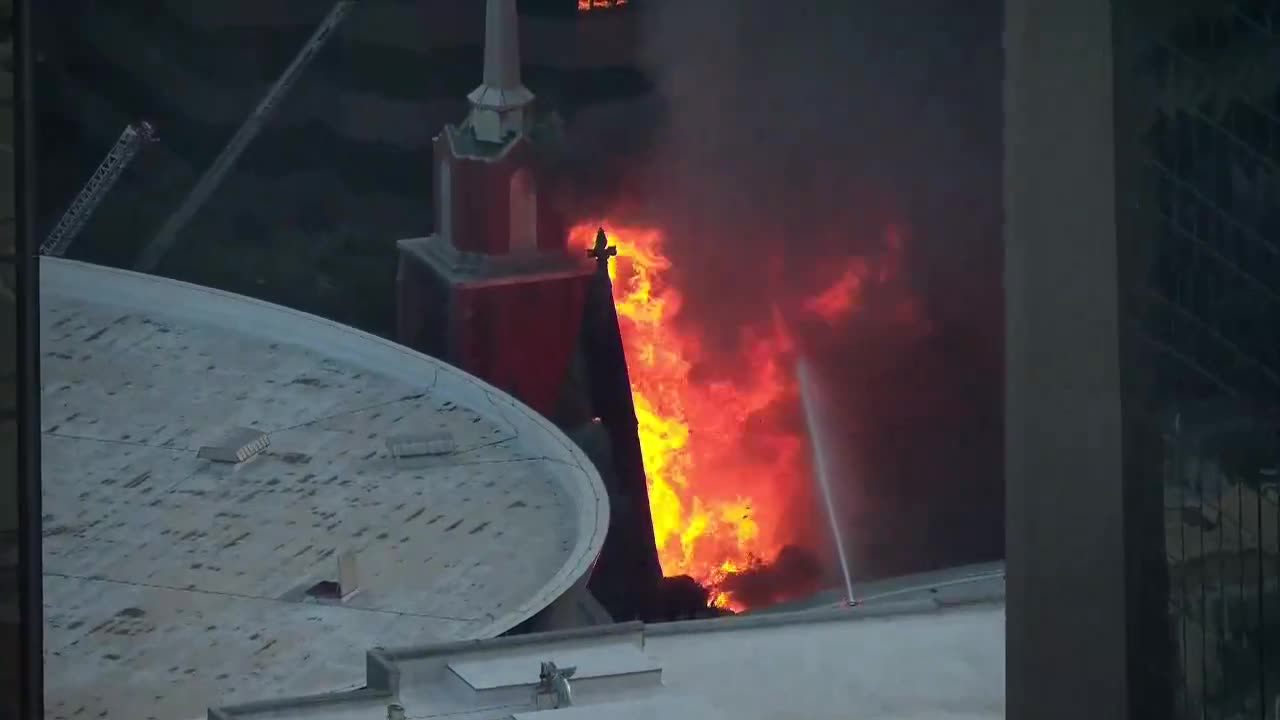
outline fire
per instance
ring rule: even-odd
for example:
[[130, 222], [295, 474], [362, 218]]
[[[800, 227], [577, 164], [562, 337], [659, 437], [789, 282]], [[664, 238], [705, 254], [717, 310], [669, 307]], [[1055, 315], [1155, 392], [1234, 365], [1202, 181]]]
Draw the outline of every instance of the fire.
[[851, 264], [828, 289], [809, 299], [804, 305], [804, 309], [830, 323], [834, 324], [850, 312], [859, 301], [867, 273], [867, 265], [864, 261]]
[[630, 0], [578, 0], [578, 11], [583, 12], [601, 9], [606, 9], [620, 7], [627, 5]]
[[[872, 257], [855, 257], [848, 260], [842, 272], [830, 286], [803, 302], [802, 309], [832, 325], [841, 321], [863, 305], [868, 287], [889, 285], [896, 281], [900, 268], [903, 248], [902, 237], [896, 229], [890, 228], [886, 233], [884, 250], [880, 255]], [[902, 300], [893, 313], [895, 319], [906, 325], [921, 325], [921, 318], [914, 316], [918, 310], [916, 297], [909, 297]]]
[[[769, 416], [798, 401], [793, 372], [795, 344], [780, 308], [740, 335], [740, 353], [729, 361], [711, 355], [702, 340], [704, 329], [682, 314], [683, 296], [674, 283], [660, 230], [586, 222], [569, 231], [573, 247], [591, 248], [598, 227], [603, 226], [618, 255], [609, 268], [632, 387], [656, 542], [663, 571], [666, 576], [689, 575], [712, 591], [716, 606], [743, 609], [729, 594], [717, 588], [728, 576], [772, 561], [791, 538], [785, 514], [795, 489], [808, 486], [804, 437], [793, 427], [783, 427]], [[877, 262], [854, 258], [834, 284], [799, 304], [798, 311], [814, 313], [829, 323], [856, 309], [861, 301], [858, 288], [884, 278], [883, 269], [894, 262]]]

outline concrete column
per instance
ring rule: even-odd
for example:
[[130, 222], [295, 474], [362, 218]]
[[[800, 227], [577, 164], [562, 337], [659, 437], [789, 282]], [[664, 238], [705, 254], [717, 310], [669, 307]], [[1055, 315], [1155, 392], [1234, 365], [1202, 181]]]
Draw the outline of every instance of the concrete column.
[[1127, 703], [1120, 355], [1113, 102], [1112, 11], [1110, 0], [1006, 0], [1005, 143], [1006, 450], [1007, 660], [1007, 717], [1011, 720], [1121, 720]]
[[26, 140], [32, 131], [31, 75], [32, 61], [31, 0], [6, 0], [0, 3], [0, 25], [9, 30], [0, 43], [0, 54], [14, 59], [9, 69], [0, 70], [0, 140], [0, 717], [29, 718], [43, 717], [43, 616], [42, 611], [39, 446], [38, 264], [32, 230], [34, 218], [34, 166]]

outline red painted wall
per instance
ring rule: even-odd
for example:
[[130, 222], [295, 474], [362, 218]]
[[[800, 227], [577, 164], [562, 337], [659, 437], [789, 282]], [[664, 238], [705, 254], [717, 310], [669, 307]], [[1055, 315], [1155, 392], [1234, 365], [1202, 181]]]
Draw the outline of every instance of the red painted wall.
[[450, 289], [445, 282], [424, 263], [413, 255], [402, 251], [399, 258], [396, 281], [397, 301], [397, 338], [400, 343], [421, 352], [449, 361], [448, 337]]
[[454, 287], [451, 305], [451, 354], [456, 364], [517, 397], [545, 416], [553, 413], [569, 371], [572, 355], [576, 348], [590, 274], [534, 279], [492, 285]]
[[540, 191], [538, 197], [538, 246], [540, 250], [545, 251], [566, 250], [568, 246], [568, 224], [558, 204], [554, 200], [549, 187], [544, 190], [540, 185]]
[[538, 246], [542, 251], [567, 248], [567, 223], [554, 198], [545, 170], [537, 164], [532, 148], [526, 140], [521, 140], [497, 163], [453, 156], [448, 140], [443, 132], [434, 143], [435, 181], [432, 198], [438, 224], [442, 211], [440, 168], [443, 162], [451, 166], [453, 217], [453, 243], [461, 251], [485, 254], [503, 254], [509, 251], [510, 233], [510, 185], [512, 175], [521, 168], [530, 168], [537, 192]]
[[[398, 279], [400, 341], [439, 356], [509, 392], [543, 414], [552, 415], [561, 394], [577, 344], [591, 271], [567, 275], [520, 277], [487, 284], [460, 284], [453, 287], [412, 256], [402, 255]], [[437, 136], [433, 149], [435, 185], [433, 198], [438, 225], [442, 216], [441, 165], [449, 164], [451, 181], [451, 239], [457, 250], [498, 256], [510, 252], [510, 185], [513, 174], [524, 167], [532, 173], [537, 195], [537, 246], [545, 252], [567, 249], [567, 222], [553, 200], [553, 188], [528, 139], [521, 139], [499, 160], [494, 162], [455, 156], [446, 131]]]
[[509, 170], [506, 162], [491, 164], [463, 158], [453, 158], [453, 167], [455, 215], [454, 220], [454, 244], [460, 250], [473, 253], [500, 254], [507, 252], [509, 239]]

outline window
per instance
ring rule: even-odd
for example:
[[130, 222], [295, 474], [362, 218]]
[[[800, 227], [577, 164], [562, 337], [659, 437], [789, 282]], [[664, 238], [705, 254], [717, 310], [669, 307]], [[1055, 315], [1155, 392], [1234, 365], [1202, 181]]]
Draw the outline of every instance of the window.
[[[1280, 197], [1277, 193], [1280, 79], [1262, 69], [1273, 64], [1280, 41], [1273, 10], [1247, 2], [1210, 3], [1192, 12], [1139, 13], [1141, 4], [1128, 0], [1116, 4], [1133, 18], [1134, 27], [1121, 27], [1116, 59], [1117, 81], [1138, 88], [1137, 97], [1153, 98], [1152, 107], [1119, 107], [1117, 136], [1141, 138], [1120, 155], [1129, 159], [1117, 187], [1120, 206], [1142, 209], [1121, 239], [1137, 259], [1125, 280], [1132, 295], [1143, 298], [1130, 312], [1136, 350], [1127, 373], [1144, 379], [1131, 387], [1132, 401], [1152, 419], [1159, 440], [1145, 472], [1135, 467], [1129, 484], [1165, 515], [1162, 523], [1130, 520], [1130, 544], [1151, 544], [1168, 561], [1165, 568], [1151, 562], [1145, 577], [1130, 578], [1151, 589], [1148, 617], [1156, 615], [1158, 594], [1168, 619], [1146, 633], [1145, 664], [1170, 675], [1174, 716], [1274, 720], [1280, 695], [1280, 565], [1276, 534], [1280, 508], [1265, 492], [1280, 463], [1280, 340], [1274, 330], [1280, 313], [1280, 251], [1274, 241], [1280, 222]], [[1195, 77], [1199, 91], [1189, 94], [1185, 79]]]

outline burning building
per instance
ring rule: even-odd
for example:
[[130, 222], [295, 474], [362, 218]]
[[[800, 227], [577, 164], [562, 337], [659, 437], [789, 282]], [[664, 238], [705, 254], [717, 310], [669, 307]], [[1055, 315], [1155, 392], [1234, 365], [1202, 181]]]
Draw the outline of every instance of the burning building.
[[483, 83], [470, 94], [471, 112], [461, 125], [445, 127], [434, 143], [436, 232], [429, 237], [401, 240], [398, 282], [398, 330], [401, 341], [471, 371], [509, 391], [578, 436], [605, 473], [615, 513], [608, 543], [593, 579], [593, 590], [615, 616], [650, 616], [661, 574], [654, 542], [638, 438], [608, 274], [603, 269], [609, 258], [602, 245], [593, 263], [569, 243], [569, 228], [549, 189], [554, 185], [543, 152], [553, 146], [553, 127], [538, 123], [532, 112], [534, 97], [521, 81], [515, 0], [488, 0]]
[[[733, 355], [713, 346], [711, 326], [692, 327], [681, 312], [685, 297], [664, 230], [641, 222], [626, 222], [627, 214], [589, 216], [561, 204], [558, 125], [534, 113], [534, 97], [521, 80], [515, 0], [489, 0], [483, 84], [470, 94], [471, 114], [436, 137], [433, 156], [435, 233], [399, 242], [398, 331], [401, 342], [455, 364], [512, 393], [555, 421], [588, 450], [609, 487], [613, 511], [611, 533], [592, 580], [591, 590], [618, 619], [663, 617], [763, 605], [813, 593], [827, 581], [824, 557], [798, 548], [829, 544], [801, 520], [810, 515], [809, 470], [793, 367], [803, 344], [798, 327], [834, 328], [875, 298], [885, 321], [919, 334], [929, 328], [917, 298], [894, 292], [904, 260], [904, 233], [890, 227], [871, 251], [828, 262], [813, 289], [793, 298], [785, 293], [734, 334]], [[769, 288], [783, 268], [768, 266], [758, 281]]]

